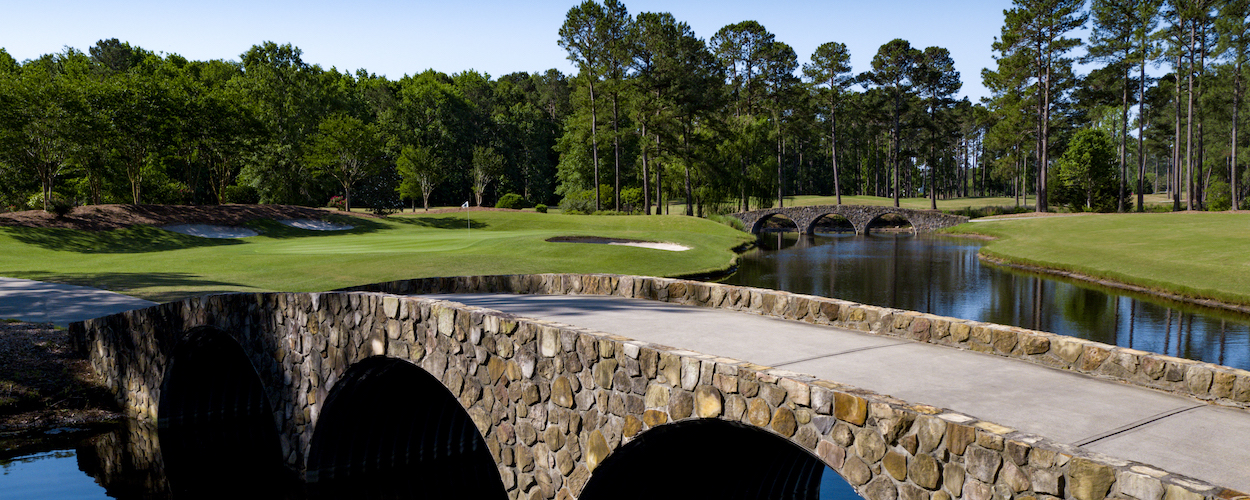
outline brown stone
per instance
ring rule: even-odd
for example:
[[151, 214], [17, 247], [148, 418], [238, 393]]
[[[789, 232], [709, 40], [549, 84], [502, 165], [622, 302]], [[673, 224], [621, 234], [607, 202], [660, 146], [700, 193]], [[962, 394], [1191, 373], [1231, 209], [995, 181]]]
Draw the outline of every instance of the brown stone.
[[675, 390], [672, 394], [670, 398], [668, 407], [670, 416], [675, 420], [680, 420], [688, 417], [692, 414], [693, 408], [693, 398], [690, 392], [682, 390]]
[[731, 394], [724, 400], [724, 412], [725, 418], [734, 421], [741, 421], [746, 413], [747, 405], [746, 399], [740, 395], [735, 394]]
[[557, 405], [566, 408], [572, 408], [574, 404], [574, 400], [570, 381], [565, 376], [558, 376], [552, 384], [551, 393], [551, 401]]
[[797, 428], [797, 425], [793, 411], [784, 407], [778, 407], [772, 415], [772, 420], [771, 425], [774, 430], [783, 436], [788, 437], [793, 436]]
[[967, 446], [975, 441], [976, 437], [975, 428], [959, 424], [951, 424], [947, 425], [946, 435], [947, 433], [947, 446], [948, 450], [957, 455], [963, 455]]
[[992, 331], [993, 343], [995, 349], [1002, 353], [1011, 353], [1017, 344], [1017, 336], [1015, 332], [1001, 328], [997, 328]]
[[643, 421], [633, 415], [627, 415], [624, 420], [624, 423], [622, 429], [622, 434], [626, 437], [633, 437], [639, 433], [642, 429]]
[[666, 423], [669, 419], [667, 413], [657, 410], [648, 410], [643, 413], [643, 422], [649, 427], [654, 427]]
[[936, 417], [928, 416], [920, 416], [917, 421], [917, 435], [919, 442], [919, 452], [926, 453], [933, 451], [940, 445], [947, 426], [946, 421]]
[[943, 468], [943, 483], [952, 495], [957, 498], [961, 496], [963, 491], [962, 489], [965, 483], [966, 474], [964, 469], [960, 465], [952, 463], [946, 463]]
[[1033, 355], [1044, 354], [1050, 350], [1050, 340], [1045, 336], [1038, 334], [1027, 334], [1023, 336], [1022, 350], [1028, 355]]
[[853, 456], [849, 456], [846, 460], [842, 469], [839, 471], [844, 479], [854, 486], [860, 486], [868, 482], [872, 477], [872, 473], [868, 466], [859, 457]]
[[886, 451], [886, 444], [880, 435], [871, 428], [867, 428], [858, 433], [855, 439], [855, 443], [857, 454], [872, 463], [882, 459]]
[[900, 481], [905, 481], [907, 477], [907, 460], [906, 455], [893, 451], [888, 451], [882, 459], [882, 466], [891, 476]]
[[1104, 500], [1108, 494], [1111, 486], [1115, 479], [1115, 471], [1111, 467], [1079, 457], [1075, 457], [1070, 461], [1068, 473], [1068, 480], [1070, 495], [1077, 500]]
[[1095, 371], [1104, 361], [1110, 357], [1110, 351], [1107, 349], [1090, 345], [1084, 347], [1081, 365], [1081, 370], [1086, 371]]
[[963, 496], [964, 500], [992, 500], [993, 496], [993, 490], [991, 486], [971, 477], [967, 477], [963, 487]]
[[814, 449], [819, 440], [819, 436], [815, 430], [811, 426], [799, 427], [793, 441], [810, 450]]
[[1195, 365], [1188, 368], [1185, 373], [1185, 383], [1190, 393], [1196, 396], [1202, 396], [1207, 394], [1211, 387], [1212, 381], [1212, 374], [1210, 370], [1204, 367]]
[[554, 425], [548, 427], [543, 434], [543, 440], [551, 450], [558, 450], [562, 448], [564, 444], [564, 437], [560, 431], [559, 427]]
[[972, 446], [967, 448], [965, 455], [965, 465], [968, 475], [986, 483], [990, 484], [994, 483], [1002, 463], [1002, 457], [997, 453], [979, 446]]
[[888, 478], [883, 476], [879, 476], [864, 488], [864, 495], [867, 500], [898, 500], [898, 495], [897, 486]]
[[757, 398], [752, 400], [748, 406], [747, 415], [748, 421], [753, 425], [760, 427], [764, 427], [768, 425], [771, 419], [772, 412], [765, 400]]
[[568, 475], [573, 470], [575, 463], [569, 450], [561, 450], [556, 453], [556, 469], [563, 475]]
[[1194, 492], [1173, 484], [1170, 484], [1165, 486], [1164, 500], [1202, 500], [1206, 497], [1198, 493]]
[[835, 470], [839, 470], [843, 467], [846, 457], [846, 450], [834, 443], [824, 440], [820, 440], [816, 448], [816, 454], [824, 463]]
[[939, 466], [935, 458], [931, 455], [922, 453], [913, 458], [908, 469], [908, 475], [914, 483], [929, 490], [936, 490], [940, 484], [941, 474]]
[[619, 363], [614, 359], [605, 359], [598, 362], [593, 369], [595, 381], [598, 387], [605, 389], [611, 389], [613, 386], [613, 376]]
[[786, 391], [789, 401], [797, 405], [806, 406], [810, 406], [810, 389], [808, 385], [799, 381], [786, 378], [778, 379], [778, 385]]
[[1004, 461], [1000, 474], [999, 482], [1008, 486], [1016, 493], [1024, 492], [1031, 487], [1031, 481], [1021, 468], [1010, 461]]
[[493, 357], [488, 360], [487, 367], [489, 378], [489, 383], [493, 384], [499, 381], [504, 374], [506, 369], [506, 364], [501, 358]]
[[1211, 395], [1218, 398], [1228, 398], [1233, 394], [1234, 386], [1236, 379], [1236, 375], [1230, 372], [1218, 371], [1214, 373], [1211, 388]]
[[720, 416], [723, 408], [721, 393], [714, 387], [705, 385], [697, 388], [694, 393], [695, 405], [695, 416], [702, 418], [710, 418]]
[[670, 394], [670, 388], [666, 386], [658, 384], [651, 384], [647, 389], [644, 398], [646, 408], [660, 408], [668, 405]]
[[834, 411], [835, 417], [841, 420], [858, 426], [863, 425], [867, 417], [867, 403], [864, 399], [846, 393], [834, 392]]
[[903, 483], [899, 488], [899, 500], [930, 500], [931, 497], [929, 492], [913, 484]]
[[592, 472], [610, 453], [610, 449], [604, 436], [600, 430], [591, 431], [583, 452], [588, 468]]

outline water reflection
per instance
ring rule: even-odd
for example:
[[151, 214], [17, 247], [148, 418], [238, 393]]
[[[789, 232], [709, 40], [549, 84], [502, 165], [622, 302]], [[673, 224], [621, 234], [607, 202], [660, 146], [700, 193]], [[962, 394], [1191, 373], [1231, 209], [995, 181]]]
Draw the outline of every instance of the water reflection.
[[773, 233], [760, 236], [760, 248], [741, 256], [739, 271], [724, 282], [830, 297], [867, 304], [926, 312], [940, 315], [1010, 325], [1074, 336], [1106, 343], [1250, 370], [1250, 316], [1094, 286], [1087, 283], [985, 265], [976, 258], [981, 242], [935, 236], [892, 233], [799, 235], [794, 233]]

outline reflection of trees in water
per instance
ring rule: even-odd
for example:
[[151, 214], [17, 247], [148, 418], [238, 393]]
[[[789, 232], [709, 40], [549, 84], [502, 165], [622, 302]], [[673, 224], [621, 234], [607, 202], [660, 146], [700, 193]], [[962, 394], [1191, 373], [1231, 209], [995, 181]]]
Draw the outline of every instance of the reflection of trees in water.
[[738, 272], [725, 281], [729, 283], [778, 289], [864, 303], [1053, 332], [1120, 346], [1250, 369], [1250, 319], [1244, 315], [1100, 287], [1084, 282], [984, 265], [977, 257], [978, 243], [924, 235], [878, 233], [868, 236], [822, 234], [802, 237], [788, 233], [778, 246], [774, 234], [758, 250], [742, 256]]
[[128, 419], [118, 428], [85, 440], [78, 445], [76, 451], [79, 469], [91, 476], [104, 488], [110, 497], [122, 499], [135, 498], [168, 498], [170, 494], [169, 486], [165, 476], [161, 454], [157, 439], [156, 425]]

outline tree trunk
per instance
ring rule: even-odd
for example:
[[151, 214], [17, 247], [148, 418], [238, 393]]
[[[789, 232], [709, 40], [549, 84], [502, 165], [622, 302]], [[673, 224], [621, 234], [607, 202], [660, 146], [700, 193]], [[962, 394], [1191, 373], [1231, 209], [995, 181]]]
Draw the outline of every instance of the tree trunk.
[[1124, 202], [1126, 195], [1127, 169], [1126, 163], [1127, 133], [1129, 82], [1131, 68], [1127, 63], [1129, 55], [1126, 48], [1124, 60], [1125, 61], [1124, 80], [1122, 90], [1122, 119], [1119, 146], [1120, 177], [1119, 188], [1119, 194], [1117, 202], [1117, 212], [1125, 212]]
[[[1145, 76], [1146, 58], [1146, 48], [1142, 48], [1142, 60], [1140, 65], [1139, 100], [1138, 112], [1139, 124], [1138, 147], [1137, 146], [1138, 162], [1137, 197], [1136, 210], [1139, 212], [1144, 212], [1144, 182], [1145, 168], [1144, 145], [1144, 128], [1145, 124], [1144, 109], [1144, 92], [1146, 84]], [[1158, 191], [1158, 179], [1156, 175], [1152, 191]]]
[[594, 184], [593, 189], [595, 193], [595, 205], [596, 211], [601, 210], [601, 195], [599, 187], [600, 182], [599, 173], [599, 162], [598, 158], [596, 129], [597, 119], [593, 79], [592, 75], [588, 75], [591, 106], [592, 118], [591, 128], [592, 130], [592, 156], [594, 175]]
[[642, 171], [644, 206], [644, 215], [651, 215], [651, 197], [649, 179], [648, 153], [646, 145], [647, 133], [646, 121], [641, 119], [641, 133], [642, 141], [640, 141], [640, 147], [642, 155], [642, 163], [643, 173]]
[[1241, 82], [1240, 78], [1241, 70], [1241, 55], [1237, 54], [1238, 59], [1235, 66], [1234, 77], [1234, 83], [1231, 142], [1230, 174], [1231, 209], [1235, 211], [1239, 209], [1238, 197], [1237, 176], [1238, 123], [1241, 94]]
[[1193, 128], [1194, 106], [1194, 82], [1193, 75], [1195, 68], [1195, 41], [1196, 35], [1195, 22], [1191, 22], [1190, 28], [1189, 57], [1189, 65], [1187, 77], [1188, 83], [1187, 128], [1185, 169], [1186, 210], [1194, 210], [1193, 159], [1193, 145], [1194, 133]]
[[619, 212], [621, 209], [620, 197], [621, 185], [619, 134], [618, 125], [619, 118], [618, 113], [618, 96], [616, 90], [613, 90], [612, 96], [613, 112], [613, 140], [615, 167], [614, 202], [614, 210]]

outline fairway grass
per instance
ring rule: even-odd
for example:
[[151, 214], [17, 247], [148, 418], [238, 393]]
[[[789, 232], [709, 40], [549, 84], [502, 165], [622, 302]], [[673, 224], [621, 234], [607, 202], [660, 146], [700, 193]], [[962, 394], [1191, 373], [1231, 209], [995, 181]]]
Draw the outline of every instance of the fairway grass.
[[[432, 276], [546, 273], [607, 273], [672, 276], [712, 273], [730, 268], [735, 260], [734, 248], [753, 240], [753, 236], [704, 219], [680, 216], [574, 216], [525, 212], [484, 211], [471, 213], [471, 230], [463, 213], [439, 214], [406, 213], [382, 219], [352, 219], [358, 226], [350, 231], [311, 231], [289, 227], [270, 220], [255, 221], [247, 225], [263, 233], [259, 236], [230, 240], [198, 238], [146, 226], [104, 232], [0, 227], [0, 276], [97, 287], [160, 302], [208, 293], [236, 291], [322, 291], [369, 283]], [[683, 253], [626, 246], [546, 242], [553, 236], [589, 236], [676, 243], [693, 248]]]
[[1099, 280], [1108, 280], [1190, 299], [1209, 300], [1241, 306], [1250, 305], [1250, 220], [1250, 214], [1240, 213], [1179, 212], [1161, 213], [1094, 214], [1062, 217], [1042, 217], [969, 223], [946, 230], [949, 234], [976, 234], [997, 238], [981, 249], [982, 256], [1012, 264], [1076, 273]]

